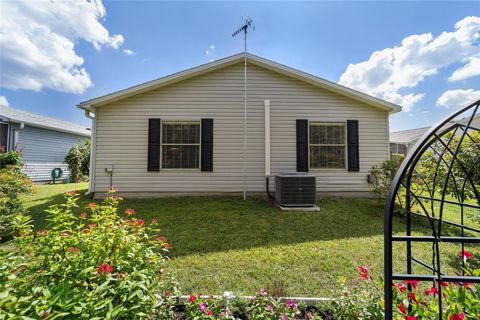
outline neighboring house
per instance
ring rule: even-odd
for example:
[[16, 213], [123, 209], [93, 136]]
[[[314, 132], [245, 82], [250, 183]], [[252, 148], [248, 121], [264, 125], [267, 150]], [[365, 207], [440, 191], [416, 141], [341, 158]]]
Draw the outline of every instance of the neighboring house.
[[[283, 172], [308, 172], [317, 176], [317, 192], [341, 194], [369, 192], [367, 175], [371, 167], [389, 158], [389, 114], [400, 111], [401, 107], [280, 64], [249, 54], [239, 54], [78, 104], [90, 118], [94, 116], [93, 128], [90, 190], [101, 196], [112, 184], [125, 196], [153, 196], [163, 194], [196, 194], [242, 192], [244, 180], [243, 162], [244, 134], [244, 58], [248, 63], [246, 188], [249, 193], [266, 192], [265, 177]], [[270, 179], [270, 186], [273, 191], [274, 179]]]
[[73, 145], [90, 137], [91, 133], [90, 130], [80, 125], [65, 121], [22, 110], [0, 105], [0, 145], [4, 151], [8, 151], [16, 148], [21, 150], [25, 173], [35, 182], [46, 181], [51, 180], [51, 170], [58, 167], [62, 169], [64, 173], [64, 177], [68, 177], [69, 173], [67, 166], [63, 163], [65, 156]]
[[[412, 148], [415, 144], [431, 127], [422, 127], [424, 128], [419, 128], [400, 131], [390, 133], [390, 153], [397, 153], [406, 155]], [[474, 117], [470, 125], [471, 127], [475, 127], [480, 129], [480, 115]], [[466, 125], [470, 119], [469, 117], [465, 119], [454, 120], [460, 124]]]
[[426, 127], [422, 128], [419, 128], [400, 131], [390, 133], [390, 152], [400, 154], [406, 155], [414, 145], [423, 135], [431, 127]]

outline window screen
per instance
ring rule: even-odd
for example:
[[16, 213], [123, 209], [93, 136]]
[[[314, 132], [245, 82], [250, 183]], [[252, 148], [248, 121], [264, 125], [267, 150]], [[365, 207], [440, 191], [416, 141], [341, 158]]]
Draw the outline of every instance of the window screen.
[[345, 124], [341, 123], [310, 123], [309, 130], [309, 141], [310, 163], [310, 169], [339, 168], [345, 168], [345, 153], [346, 149], [345, 138]]
[[8, 125], [6, 124], [1, 124], [0, 122], [0, 152], [5, 152], [7, 151], [8, 133]]
[[162, 155], [162, 168], [169, 169], [198, 169], [200, 166], [199, 160], [200, 150], [200, 122], [162, 122]]

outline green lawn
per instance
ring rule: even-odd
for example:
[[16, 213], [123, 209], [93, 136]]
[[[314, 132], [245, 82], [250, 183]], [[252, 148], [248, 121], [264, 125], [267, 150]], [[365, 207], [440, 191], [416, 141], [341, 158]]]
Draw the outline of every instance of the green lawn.
[[[285, 288], [285, 295], [330, 296], [341, 276], [356, 277], [356, 265], [368, 263], [375, 274], [380, 275], [383, 265], [383, 204], [370, 199], [325, 199], [319, 201], [320, 212], [281, 212], [266, 200], [252, 199], [245, 202], [236, 197], [189, 197], [161, 199], [129, 199], [122, 202], [122, 210], [128, 207], [134, 208], [139, 216], [147, 221], [157, 217], [164, 236], [168, 237], [174, 246], [168, 266], [175, 274], [184, 293], [199, 291], [206, 293], [216, 293], [228, 290], [240, 294], [251, 294], [261, 287], [268, 288], [280, 284]], [[43, 210], [50, 205], [62, 202], [62, 193], [69, 190], [86, 191], [87, 183], [38, 186], [36, 193], [26, 199], [37, 229], [45, 226]], [[441, 245], [446, 254], [444, 263], [447, 272], [451, 265], [458, 262], [459, 245]], [[432, 246], [415, 244], [414, 249], [415, 255], [428, 261]], [[395, 262], [397, 271], [404, 271], [403, 248], [399, 245], [395, 247]], [[397, 232], [404, 231], [404, 220], [396, 217], [394, 227]], [[413, 232], [418, 234], [427, 230], [424, 224], [418, 223]], [[82, 195], [80, 204], [84, 205], [91, 200]]]

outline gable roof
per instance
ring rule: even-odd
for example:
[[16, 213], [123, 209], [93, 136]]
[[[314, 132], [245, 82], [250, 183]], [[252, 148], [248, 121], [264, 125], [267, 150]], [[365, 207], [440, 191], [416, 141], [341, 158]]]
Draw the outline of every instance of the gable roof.
[[422, 128], [418, 128], [400, 131], [390, 133], [390, 142], [393, 143], [398, 143], [402, 144], [406, 143], [410, 143], [414, 142], [420, 138], [430, 127], [424, 127]]
[[398, 112], [402, 110], [401, 106], [383, 100], [318, 77], [278, 63], [247, 53], [242, 53], [224, 58], [170, 75], [121, 90], [80, 103], [78, 107], [86, 110], [93, 111], [93, 107], [97, 107], [142, 93], [169, 85], [184, 80], [241, 62], [246, 58], [248, 63], [309, 83], [313, 85], [350, 98], [392, 113]]
[[9, 106], [0, 105], [0, 120], [6, 121], [6, 122], [23, 123], [30, 126], [70, 133], [87, 137], [91, 135], [91, 131], [85, 127], [74, 123], [46, 116], [40, 114], [34, 113], [19, 109], [8, 107]]

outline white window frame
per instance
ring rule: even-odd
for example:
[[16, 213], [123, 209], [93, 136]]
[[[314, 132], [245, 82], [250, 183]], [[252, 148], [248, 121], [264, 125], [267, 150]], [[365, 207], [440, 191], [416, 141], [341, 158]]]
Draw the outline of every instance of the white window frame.
[[[336, 122], [314, 121], [308, 121], [308, 161], [309, 171], [347, 171], [348, 164], [347, 163], [348, 159], [347, 138], [347, 122], [342, 122], [334, 121]], [[342, 168], [312, 168], [310, 159], [311, 151], [311, 146], [316, 146], [320, 147], [325, 146], [338, 146], [344, 148], [344, 162]], [[343, 126], [344, 136], [344, 144], [310, 144], [310, 126]]]
[[[202, 133], [201, 122], [200, 120], [161, 120], [160, 127], [161, 125], [160, 144], [160, 170], [175, 171], [200, 171], [201, 167], [201, 138], [202, 140], [201, 133]], [[198, 168], [163, 168], [163, 146], [170, 146], [199, 146], [198, 161]], [[183, 143], [163, 143], [163, 124], [199, 124], [199, 144], [186, 143], [182, 144]]]

